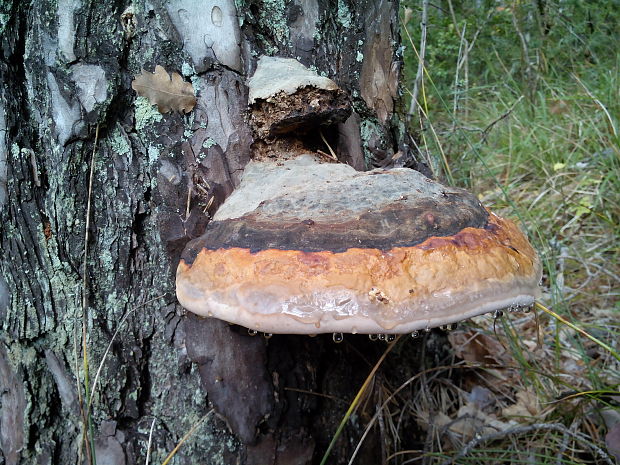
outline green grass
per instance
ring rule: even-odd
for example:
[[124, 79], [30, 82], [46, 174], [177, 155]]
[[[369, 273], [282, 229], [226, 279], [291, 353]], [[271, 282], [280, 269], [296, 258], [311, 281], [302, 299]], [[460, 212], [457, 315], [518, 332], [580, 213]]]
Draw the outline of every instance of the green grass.
[[[531, 464], [614, 463], [606, 453], [605, 435], [608, 427], [600, 415], [605, 408], [619, 410], [620, 361], [620, 141], [620, 52], [616, 44], [620, 33], [620, 9], [610, 3], [595, 5], [567, 1], [547, 3], [545, 16], [535, 8], [537, 3], [490, 2], [488, 9], [474, 6], [474, 2], [430, 4], [425, 76], [419, 98], [422, 116], [412, 118], [410, 128], [439, 179], [470, 189], [493, 211], [516, 220], [529, 236], [544, 264], [542, 304], [535, 313], [509, 315], [495, 322], [489, 317], [477, 318], [449, 336], [457, 357], [391, 390], [379, 413], [370, 412], [369, 428], [376, 427], [380, 416], [385, 427], [386, 463], [474, 463]], [[405, 42], [405, 89], [412, 91], [420, 50], [420, 2], [404, 2], [403, 9], [412, 8], [403, 38]], [[401, 429], [407, 415], [427, 437], [416, 450], [398, 449], [399, 440], [412, 432]], [[491, 403], [472, 414], [471, 389], [483, 388]], [[458, 79], [454, 78], [460, 52], [463, 60]], [[464, 59], [461, 51], [474, 41], [474, 45]], [[472, 339], [485, 354], [475, 353]]]

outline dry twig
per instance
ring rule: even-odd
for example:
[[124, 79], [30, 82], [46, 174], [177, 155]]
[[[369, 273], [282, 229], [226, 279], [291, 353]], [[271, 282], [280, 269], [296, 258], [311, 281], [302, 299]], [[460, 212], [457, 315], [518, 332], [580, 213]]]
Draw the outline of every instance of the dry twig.
[[[91, 419], [87, 411], [84, 407], [84, 399], [89, 405], [90, 401], [90, 395], [88, 373], [87, 332], [88, 304], [88, 277], [87, 273], [88, 245], [90, 237], [90, 224], [92, 193], [94, 178], [94, 170], [97, 145], [99, 137], [99, 124], [97, 124], [90, 163], [85, 225], [82, 279], [82, 297], [81, 301], [82, 315], [82, 350], [84, 377], [84, 398], [78, 381], [77, 385], [78, 401], [82, 417], [84, 430], [83, 437], [78, 450], [78, 459], [81, 464], [83, 446], [85, 443], [88, 460], [88, 463], [96, 463], [96, 459], [94, 455], [94, 443], [92, 423]], [[79, 379], [79, 371], [77, 341], [77, 325], [74, 328], [74, 352], [75, 360], [76, 378]]]
[[522, 94], [506, 112], [501, 115], [490, 123], [482, 132], [481, 142], [484, 143], [491, 129], [499, 122], [507, 118], [513, 111], [516, 106], [524, 97]]
[[455, 463], [459, 459], [466, 456], [475, 448], [480, 444], [504, 438], [508, 436], [525, 434], [540, 431], [553, 431], [567, 435], [571, 437], [576, 441], [588, 447], [597, 454], [610, 465], [615, 465], [610, 456], [601, 448], [587, 439], [584, 435], [577, 433], [571, 431], [563, 425], [558, 423], [537, 423], [531, 425], [511, 427], [505, 430], [475, 437], [470, 441], [454, 456], [449, 459], [444, 461], [439, 465], [450, 465]]
[[425, 58], [427, 35], [428, 9], [429, 0], [422, 0], [422, 17], [421, 28], [422, 28], [420, 44], [420, 50], [418, 58], [418, 68], [415, 80], [412, 94], [412, 98], [408, 112], [407, 119], [410, 120], [414, 114], [417, 105], [417, 99], [420, 87], [421, 87], [425, 65]]

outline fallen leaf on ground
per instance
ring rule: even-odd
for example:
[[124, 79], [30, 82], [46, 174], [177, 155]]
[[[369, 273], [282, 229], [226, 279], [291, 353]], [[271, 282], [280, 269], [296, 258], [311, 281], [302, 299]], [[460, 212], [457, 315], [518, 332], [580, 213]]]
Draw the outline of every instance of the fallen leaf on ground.
[[522, 417], [530, 419], [540, 419], [542, 414], [540, 404], [536, 393], [527, 390], [523, 390], [516, 393], [517, 401], [515, 404], [505, 407], [502, 411], [502, 416], [507, 417]]
[[183, 79], [178, 73], [174, 72], [170, 75], [162, 66], [156, 65], [154, 74], [143, 69], [141, 74], [135, 77], [132, 83], [132, 88], [136, 91], [138, 95], [148, 98], [151, 103], [157, 105], [159, 113], [167, 113], [172, 110], [187, 113], [193, 109], [196, 103], [192, 84], [183, 80]]
[[459, 331], [453, 332], [448, 335], [448, 339], [458, 357], [470, 362], [506, 365], [512, 360], [510, 355], [496, 338], [473, 330]]
[[441, 412], [435, 412], [431, 414], [427, 411], [421, 412], [417, 423], [426, 430], [432, 425], [437, 429], [440, 434], [448, 433], [448, 438], [455, 447], [460, 445], [464, 442], [470, 441], [477, 434], [485, 435], [505, 430], [517, 424], [512, 421], [506, 422], [498, 420], [494, 414], [488, 414], [480, 410], [477, 406], [472, 403], [468, 403], [461, 407], [453, 418]]
[[466, 441], [472, 440], [475, 434], [480, 434], [485, 435], [500, 431], [504, 431], [515, 424], [512, 422], [504, 422], [499, 420], [492, 414], [488, 414], [478, 409], [474, 404], [468, 403], [459, 409], [457, 414], [457, 418], [449, 428], [452, 432], [460, 434], [462, 439]]

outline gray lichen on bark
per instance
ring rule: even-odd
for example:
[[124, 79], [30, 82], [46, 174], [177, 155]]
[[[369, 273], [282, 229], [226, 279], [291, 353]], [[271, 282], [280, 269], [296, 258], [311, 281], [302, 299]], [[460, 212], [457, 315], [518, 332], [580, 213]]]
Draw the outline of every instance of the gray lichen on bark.
[[[5, 37], [18, 61], [4, 67], [2, 74], [21, 73], [26, 79], [9, 89], [15, 110], [8, 123], [11, 142], [18, 149], [8, 153], [8, 208], [3, 209], [2, 248], [7, 252], [1, 266], [12, 298], [2, 323], [7, 351], [28, 387], [21, 399], [12, 388], [8, 394], [17, 402], [5, 432], [22, 424], [30, 442], [22, 448], [15, 437], [1, 444], [6, 461], [18, 453], [20, 463], [75, 463], [81, 423], [74, 400], [76, 384], [73, 348], [75, 328], [80, 326], [82, 260], [88, 168], [93, 148], [95, 123], [101, 126], [101, 135], [96, 152], [90, 251], [96, 251], [87, 259], [88, 297], [87, 342], [93, 373], [123, 315], [131, 312], [121, 337], [108, 356], [94, 398], [93, 418], [97, 429], [97, 452], [103, 461], [108, 453], [116, 458], [121, 437], [123, 459], [132, 464], [145, 454], [144, 432], [156, 416], [153, 459], [161, 459], [206, 409], [204, 392], [184, 353], [184, 343], [177, 333], [179, 309], [174, 305], [172, 278], [170, 260], [162, 243], [156, 219], [157, 206], [149, 199], [157, 174], [132, 126], [131, 114], [125, 110], [131, 98], [119, 86], [131, 76], [122, 62], [132, 45], [124, 42], [118, 12], [105, 5], [83, 5], [74, 2], [54, 8], [44, 2], [13, 6], [12, 40]], [[213, 457], [236, 450], [233, 442], [213, 441], [208, 433], [181, 453], [189, 458], [199, 450]], [[23, 155], [22, 147], [33, 150], [43, 185], [34, 183], [32, 161]], [[4, 370], [3, 386], [16, 376]], [[159, 295], [165, 296], [139, 308], [135, 307]], [[108, 424], [116, 423], [112, 436]], [[136, 52], [136, 61], [147, 61]], [[26, 31], [23, 42], [16, 36]]]
[[[337, 82], [353, 99], [354, 115], [332, 130], [340, 158], [361, 169], [363, 150], [369, 163], [382, 161], [402, 148], [392, 118], [398, 96], [393, 91], [398, 75], [396, 3], [379, 0], [326, 2], [321, 0], [219, 1], [200, 2], [189, 0], [132, 2], [130, 27], [120, 19], [131, 3], [69, 0], [14, 1], [1, 4], [9, 18], [0, 31], [0, 72], [2, 84], [0, 119], [0, 301], [0, 386], [4, 389], [0, 414], [3, 434], [0, 445], [5, 463], [76, 463], [83, 423], [74, 401], [83, 383], [82, 352], [73, 348], [85, 317], [91, 380], [116, 329], [120, 332], [104, 362], [92, 409], [97, 458], [126, 464], [144, 463], [150, 425], [155, 418], [151, 462], [160, 462], [187, 430], [213, 405], [223, 418], [213, 416], [177, 455], [177, 463], [308, 463], [336, 428], [331, 406], [284, 389], [321, 390], [346, 399], [363, 374], [355, 369], [364, 363], [343, 363], [352, 354], [321, 339], [303, 341], [292, 338], [253, 339], [222, 324], [185, 317], [174, 296], [174, 270], [184, 244], [201, 234], [214, 211], [234, 189], [251, 154], [252, 134], [247, 122], [247, 77], [253, 72], [257, 57], [263, 54], [293, 57]], [[161, 114], [131, 92], [130, 81], [142, 68], [152, 71], [156, 63], [184, 74], [194, 85], [199, 103], [190, 115]], [[366, 81], [359, 52], [376, 60], [389, 92], [377, 94], [361, 89]], [[89, 254], [83, 267], [89, 167], [94, 158]], [[87, 277], [87, 310], [82, 311], [82, 278]]]
[[0, 209], [3, 207], [6, 201], [7, 190], [6, 186], [7, 182], [7, 153], [9, 149], [8, 147], [7, 134], [4, 99], [6, 98], [2, 94], [0, 97]]

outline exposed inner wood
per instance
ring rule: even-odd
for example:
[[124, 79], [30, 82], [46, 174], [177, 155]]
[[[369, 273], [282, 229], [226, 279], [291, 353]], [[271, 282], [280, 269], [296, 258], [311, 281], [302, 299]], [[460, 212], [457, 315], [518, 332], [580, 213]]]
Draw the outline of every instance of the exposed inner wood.
[[[336, 125], [345, 121], [351, 114], [351, 107], [349, 98], [345, 92], [339, 89], [333, 90], [328, 90], [307, 86], [290, 95], [282, 92], [267, 100], [260, 99], [251, 105], [251, 114], [250, 121], [255, 137], [253, 148], [254, 159], [267, 158], [280, 158], [282, 153], [291, 154], [320, 150], [329, 153], [329, 147], [335, 150], [338, 144]], [[323, 142], [323, 138], [327, 140], [328, 146]]]
[[258, 100], [252, 106], [251, 124], [258, 138], [265, 139], [295, 131], [305, 133], [318, 127], [343, 122], [348, 118], [351, 113], [350, 101], [346, 93], [341, 90], [326, 90], [307, 86], [290, 95], [281, 92], [268, 100]]

